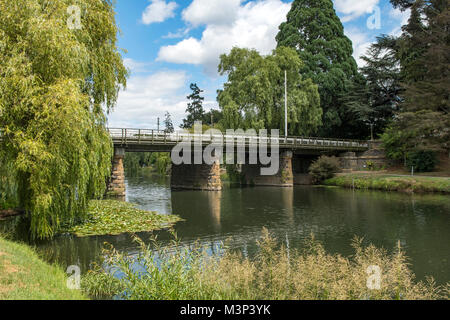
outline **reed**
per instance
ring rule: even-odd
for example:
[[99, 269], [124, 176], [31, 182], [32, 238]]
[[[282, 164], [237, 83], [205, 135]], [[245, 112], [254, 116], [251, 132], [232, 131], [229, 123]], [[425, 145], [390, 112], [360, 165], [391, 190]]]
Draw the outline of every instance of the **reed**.
[[[184, 249], [176, 239], [170, 246], [160, 248], [155, 240], [156, 249], [148, 247], [141, 240], [137, 239], [141, 246], [141, 253], [135, 257], [126, 256], [112, 248], [106, 250], [106, 265], [113, 267], [107, 272], [100, 268], [88, 273], [81, 283], [84, 291], [93, 298], [103, 298], [107, 296], [130, 300], [307, 300], [390, 300], [449, 299], [450, 285], [443, 287], [436, 286], [432, 278], [425, 282], [415, 282], [413, 273], [409, 269], [407, 259], [400, 248], [391, 254], [372, 245], [364, 247], [361, 240], [354, 240], [353, 246], [356, 253], [350, 258], [326, 253], [324, 247], [312, 237], [304, 246], [303, 250], [288, 250], [264, 230], [261, 238], [258, 242], [258, 252], [254, 258], [245, 258], [239, 253], [226, 249], [222, 254], [211, 256], [199, 245]], [[381, 269], [380, 290], [369, 289], [367, 268], [374, 265]]]

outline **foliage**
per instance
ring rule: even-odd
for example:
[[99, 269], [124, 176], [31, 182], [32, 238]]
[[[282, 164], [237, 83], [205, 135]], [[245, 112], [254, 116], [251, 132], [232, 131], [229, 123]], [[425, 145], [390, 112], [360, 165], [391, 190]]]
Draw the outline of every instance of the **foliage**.
[[413, 151], [408, 154], [407, 161], [407, 168], [414, 167], [415, 172], [432, 172], [435, 168], [438, 162], [436, 153], [432, 151], [422, 150], [416, 150], [418, 151]]
[[165, 117], [164, 123], [165, 127], [165, 132], [169, 133], [173, 133], [174, 131], [174, 127], [172, 121], [171, 116], [169, 112], [166, 112]]
[[289, 135], [309, 135], [316, 131], [321, 124], [322, 111], [320, 107], [320, 100], [316, 85], [309, 79], [303, 79], [300, 73], [303, 64], [294, 49], [280, 47], [274, 51], [272, 55], [262, 56], [255, 50], [233, 48], [229, 55], [222, 55], [219, 69], [220, 75], [228, 75], [228, 80], [224, 85], [224, 90], [219, 92], [218, 100], [223, 113], [222, 127], [233, 129], [280, 129], [284, 132], [285, 107], [284, 102], [285, 97], [284, 90], [285, 70], [287, 70]]
[[[83, 281], [83, 290], [92, 297], [101, 297], [113, 293], [118, 297], [129, 300], [368, 300], [392, 300], [449, 299], [448, 294], [439, 292], [442, 288], [436, 287], [432, 281], [426, 283], [414, 281], [414, 276], [408, 267], [407, 259], [400, 248], [391, 254], [372, 245], [363, 248], [362, 240], [355, 240], [353, 246], [355, 253], [351, 259], [326, 253], [322, 245], [313, 239], [306, 242], [303, 251], [297, 251], [278, 245], [275, 239], [265, 229], [263, 235], [258, 242], [258, 254], [253, 258], [247, 258], [228, 249], [216, 256], [209, 256], [204, 248], [197, 245], [187, 248], [182, 246], [176, 241], [170, 246], [161, 249], [155, 239], [154, 248], [147, 246], [139, 240], [142, 250], [138, 256], [131, 257], [125, 256], [113, 248], [106, 250], [106, 264], [112, 267], [112, 273], [107, 274], [100, 268], [90, 273], [88, 281]], [[368, 288], [368, 267], [373, 265], [379, 266], [381, 270], [381, 290], [372, 290]], [[105, 277], [109, 277], [109, 285], [105, 286]], [[113, 280], [114, 274], [120, 276], [120, 280]]]
[[382, 175], [374, 174], [370, 175], [366, 174], [350, 174], [329, 179], [323, 182], [325, 185], [361, 189], [370, 189], [386, 191], [415, 192], [413, 193], [437, 193], [450, 194], [450, 178], [419, 177], [415, 176], [413, 177], [389, 175]]
[[116, 235], [124, 233], [132, 233], [152, 231], [170, 227], [177, 222], [181, 220], [178, 216], [172, 215], [163, 215], [139, 209], [134, 205], [129, 203], [115, 200], [104, 200], [100, 201], [94, 200], [89, 202], [89, 214], [86, 220], [82, 223], [73, 227], [69, 227], [66, 232], [72, 233], [80, 237], [99, 235]]
[[442, 151], [443, 149], [450, 148], [449, 144], [450, 138], [450, 132], [448, 129], [450, 126], [450, 117], [444, 117], [441, 113], [431, 111], [423, 110], [415, 112], [404, 112], [399, 114], [396, 120], [390, 125], [382, 136], [383, 143], [388, 157], [392, 159], [399, 160], [404, 159], [406, 165], [406, 160], [408, 153], [417, 150]]
[[105, 129], [105, 115], [103, 109], [110, 110], [114, 107], [120, 86], [125, 85], [127, 73], [116, 45], [118, 31], [115, 21], [113, 4], [107, 0], [82, 0], [76, 1], [82, 12], [82, 29], [70, 29], [67, 22], [68, 16], [67, 9], [74, 1], [66, 0], [49, 1], [33, 0], [22, 0], [12, 1], [0, 0], [0, 59], [2, 63], [0, 70], [0, 129], [3, 135], [0, 151], [0, 165], [12, 164], [19, 204], [26, 211], [31, 222], [31, 234], [36, 237], [45, 238], [53, 236], [62, 223], [72, 222], [85, 215], [88, 199], [101, 197], [106, 187], [105, 182], [110, 173], [112, 150], [110, 138]]
[[204, 117], [205, 111], [204, 113], [203, 105], [204, 97], [201, 96], [202, 91], [195, 83], [191, 83], [190, 88], [192, 90], [192, 94], [186, 97], [189, 101], [186, 111], [187, 115], [187, 118], [183, 120], [183, 125], [182, 123], [181, 128], [188, 129], [193, 128], [195, 121], [202, 121]]
[[344, 35], [344, 28], [334, 9], [332, 0], [294, 0], [287, 16], [287, 21], [282, 23], [279, 28], [279, 32], [276, 38], [279, 47], [283, 46], [295, 49], [303, 63], [300, 72], [305, 78], [311, 78], [314, 83], [318, 85], [319, 89], [321, 106], [323, 110], [323, 126], [320, 132], [320, 136], [350, 137], [354, 130], [349, 126], [356, 126], [355, 120], [347, 105], [348, 101], [341, 100], [350, 92], [349, 88], [353, 81], [360, 81], [356, 62], [352, 56], [353, 52], [352, 43], [350, 39]]
[[166, 175], [171, 167], [171, 163], [170, 153], [144, 153], [138, 152], [136, 153], [126, 153], [124, 160], [124, 165], [125, 171], [127, 176], [136, 176], [140, 174], [142, 168], [150, 167], [154, 169], [160, 175]]
[[374, 43], [368, 50], [365, 56], [360, 57], [366, 64], [359, 70], [364, 77], [365, 81], [360, 83], [355, 83], [349, 95], [349, 108], [356, 114], [359, 119], [365, 123], [367, 128], [372, 124], [374, 137], [382, 133], [390, 121], [392, 121], [401, 101], [400, 94], [402, 90], [400, 84], [400, 69], [395, 55], [392, 51], [386, 50], [377, 43]]
[[401, 158], [406, 159], [408, 153], [415, 150], [446, 151], [450, 150], [450, 134], [448, 129], [450, 125], [449, 102], [450, 82], [449, 72], [450, 58], [450, 37], [448, 31], [450, 23], [450, 3], [446, 0], [425, 1], [421, 0], [413, 1], [393, 0], [392, 3], [402, 9], [411, 8], [411, 13], [408, 24], [404, 26], [402, 35], [396, 39], [380, 38], [377, 45], [388, 51], [390, 55], [395, 57], [401, 71], [400, 78], [402, 86], [400, 112], [383, 136], [383, 140], [388, 149], [388, 154], [393, 158]]
[[155, 166], [156, 170], [159, 175], [164, 176], [168, 174], [172, 163], [171, 157], [170, 153], [155, 153]]
[[50, 265], [40, 259], [37, 253], [32, 249], [25, 245], [4, 240], [0, 236], [0, 300], [82, 300], [87, 299], [79, 290], [70, 290], [67, 286], [67, 276], [62, 269], [56, 266]]
[[311, 175], [313, 178], [314, 183], [320, 183], [327, 179], [331, 178], [337, 173], [341, 171], [340, 166], [339, 159], [335, 157], [321, 156], [319, 159], [312, 163], [309, 170]]
[[217, 127], [218, 123], [219, 123], [222, 121], [223, 117], [223, 112], [222, 112], [219, 110], [211, 109], [210, 111], [204, 114], [204, 116], [203, 123], [210, 127], [218, 128]]

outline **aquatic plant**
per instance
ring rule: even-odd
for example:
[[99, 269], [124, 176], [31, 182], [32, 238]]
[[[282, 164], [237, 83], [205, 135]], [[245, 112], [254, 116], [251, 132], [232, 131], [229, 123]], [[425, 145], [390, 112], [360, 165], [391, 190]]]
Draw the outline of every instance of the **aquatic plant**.
[[89, 203], [88, 218], [76, 226], [63, 229], [63, 232], [72, 233], [80, 237], [98, 235], [116, 235], [124, 233], [131, 233], [152, 231], [170, 227], [177, 222], [181, 220], [177, 215], [162, 215], [157, 213], [139, 209], [133, 204], [127, 202], [112, 200], [96, 200]]

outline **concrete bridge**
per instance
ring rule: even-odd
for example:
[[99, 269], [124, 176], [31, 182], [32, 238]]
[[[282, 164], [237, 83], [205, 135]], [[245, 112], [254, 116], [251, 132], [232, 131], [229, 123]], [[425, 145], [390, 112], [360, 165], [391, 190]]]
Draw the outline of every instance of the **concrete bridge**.
[[[260, 174], [262, 165], [246, 163], [238, 166], [238, 173], [243, 184], [263, 186], [270, 186], [291, 187], [295, 184], [311, 184], [308, 172], [309, 164], [323, 154], [340, 156], [342, 168], [348, 170], [362, 168], [369, 161], [379, 162], [384, 160], [384, 156], [380, 156], [379, 152], [374, 152], [374, 142], [340, 139], [335, 139], [308, 137], [261, 137], [243, 134], [224, 135], [210, 134], [197, 134], [182, 132], [169, 133], [157, 130], [146, 129], [110, 128], [109, 130], [114, 147], [113, 171], [112, 176], [108, 189], [109, 194], [121, 197], [125, 197], [125, 181], [123, 161], [126, 152], [171, 152], [174, 147], [185, 141], [199, 141], [203, 149], [221, 139], [226, 142], [235, 144], [234, 153], [238, 150], [237, 146], [244, 148], [247, 161], [253, 151], [252, 147], [262, 142], [278, 144], [280, 164], [278, 174], [271, 176], [264, 176]], [[171, 186], [175, 189], [207, 190], [218, 191], [222, 189], [220, 162], [218, 158], [213, 164], [188, 164], [172, 165], [171, 180]]]

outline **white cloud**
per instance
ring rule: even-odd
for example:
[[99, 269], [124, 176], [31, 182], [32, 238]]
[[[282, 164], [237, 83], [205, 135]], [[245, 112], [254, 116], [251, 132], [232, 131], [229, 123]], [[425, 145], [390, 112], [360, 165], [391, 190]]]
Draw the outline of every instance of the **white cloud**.
[[189, 7], [184, 10], [182, 15], [184, 20], [194, 26], [213, 24], [221, 25], [222, 24], [230, 24], [236, 19], [239, 11], [242, 0], [194, 0]]
[[211, 2], [202, 12], [201, 5], [208, 3], [204, 0], [194, 0], [191, 4], [183, 13], [184, 20], [193, 25], [207, 24], [200, 40], [192, 37], [179, 42], [174, 45], [161, 47], [157, 60], [180, 64], [184, 63], [188, 64], [203, 65], [208, 75], [216, 75], [220, 55], [229, 52], [234, 46], [257, 49], [261, 54], [269, 54], [276, 46], [275, 36], [278, 32], [279, 25], [285, 20], [291, 5], [278, 0], [263, 0], [250, 2], [243, 4], [237, 0], [232, 0], [224, 8], [220, 8], [219, 13], [211, 13], [210, 8], [225, 4], [222, 0], [207, 0]]
[[170, 2], [166, 3], [165, 0], [150, 0], [151, 2], [146, 8], [142, 15], [142, 22], [147, 25], [154, 23], [162, 22], [169, 18], [171, 18], [175, 16], [174, 10], [179, 6], [174, 2]]
[[148, 72], [148, 71], [147, 67], [151, 64], [149, 63], [143, 62], [139, 62], [129, 58], [124, 58], [123, 61], [126, 68], [130, 69], [130, 70], [132, 74], [137, 73]]
[[393, 7], [389, 13], [389, 16], [394, 19], [400, 21], [400, 25], [390, 32], [390, 35], [396, 36], [400, 36], [402, 32], [401, 27], [407, 23], [410, 17], [411, 12], [409, 9], [404, 11], [399, 10], [401, 9], [395, 9]]
[[127, 85], [127, 89], [119, 93], [119, 98], [115, 110], [108, 118], [108, 123], [109, 127], [129, 128], [133, 127], [155, 129], [157, 125], [157, 118], [160, 117], [162, 123], [166, 110], [170, 113], [175, 125], [178, 125], [185, 116], [186, 102], [187, 75], [185, 71], [164, 71], [147, 76], [134, 76], [129, 79]]
[[338, 11], [346, 15], [342, 18], [342, 22], [348, 22], [357, 18], [365, 14], [371, 13], [374, 11], [374, 7], [379, 4], [379, 0], [334, 0], [334, 3], [337, 11]]
[[353, 49], [354, 51], [353, 56], [355, 59], [359, 67], [363, 66], [364, 62], [360, 57], [365, 54], [367, 50], [373, 42], [369, 40], [367, 34], [363, 33], [357, 29], [356, 28], [352, 28], [350, 29], [346, 29], [345, 32], [346, 36], [349, 37], [353, 44]]

